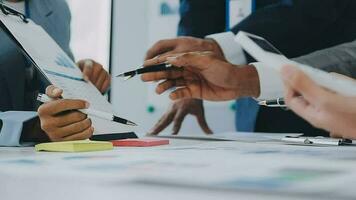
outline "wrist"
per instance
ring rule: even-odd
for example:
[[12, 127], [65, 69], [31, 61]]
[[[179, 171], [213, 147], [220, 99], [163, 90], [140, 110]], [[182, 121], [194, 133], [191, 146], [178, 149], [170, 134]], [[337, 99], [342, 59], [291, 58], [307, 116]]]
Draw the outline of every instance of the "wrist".
[[226, 60], [224, 55], [223, 51], [217, 42], [213, 39], [208, 38], [206, 39], [205, 40], [207, 45], [207, 49], [210, 51], [214, 52], [215, 55]]
[[258, 98], [260, 95], [260, 82], [257, 70], [256, 69], [253, 65], [246, 65], [244, 66], [236, 66], [233, 73], [236, 81], [235, 86], [236, 84], [236, 89], [238, 94], [238, 98], [241, 97], [249, 97]]

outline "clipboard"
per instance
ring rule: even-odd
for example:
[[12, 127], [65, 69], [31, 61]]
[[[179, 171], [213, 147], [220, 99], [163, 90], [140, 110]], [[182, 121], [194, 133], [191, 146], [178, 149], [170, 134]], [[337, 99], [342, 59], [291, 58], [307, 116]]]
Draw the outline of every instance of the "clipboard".
[[[83, 99], [89, 101], [89, 102], [93, 108], [107, 112], [114, 113], [110, 103], [101, 94], [92, 83], [84, 81], [82, 73], [78, 67], [44, 29], [29, 19], [23, 14], [5, 5], [0, 0], [0, 27], [10, 38], [17, 46], [23, 54], [33, 65], [45, 80], [47, 84], [53, 84], [59, 86], [64, 90], [63, 97], [68, 98]], [[91, 116], [96, 131], [93, 137], [99, 140], [123, 139], [132, 138], [137, 138], [137, 135], [130, 129], [123, 125], [119, 125], [114, 122], [104, 120]], [[47, 51], [42, 51], [46, 48], [50, 49]], [[30, 41], [27, 36], [32, 36]], [[83, 91], [83, 95], [77, 91]], [[42, 49], [41, 52], [36, 49]]]

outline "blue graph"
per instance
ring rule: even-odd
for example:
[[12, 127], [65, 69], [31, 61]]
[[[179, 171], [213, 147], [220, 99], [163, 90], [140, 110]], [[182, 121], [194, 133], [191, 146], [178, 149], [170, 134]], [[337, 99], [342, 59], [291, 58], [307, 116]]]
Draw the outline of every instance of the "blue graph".
[[66, 56], [62, 54], [61, 54], [59, 55], [58, 55], [55, 62], [60, 66], [67, 67], [65, 68], [70, 68], [74, 69], [76, 66], [72, 60], [71, 60]]

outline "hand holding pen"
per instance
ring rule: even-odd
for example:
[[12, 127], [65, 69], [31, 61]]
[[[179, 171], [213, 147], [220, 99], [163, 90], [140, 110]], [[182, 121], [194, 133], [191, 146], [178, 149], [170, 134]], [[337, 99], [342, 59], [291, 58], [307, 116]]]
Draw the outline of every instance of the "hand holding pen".
[[[51, 141], [65, 141], [74, 140], [87, 139], [91, 137], [94, 131], [90, 118], [91, 114], [102, 118], [107, 117], [110, 115], [97, 116], [103, 113], [93, 113], [87, 109], [90, 107], [89, 103], [83, 100], [59, 99], [61, 96], [63, 91], [55, 86], [50, 86], [45, 90], [48, 97], [45, 95], [40, 95], [39, 100], [47, 102], [39, 107], [38, 112], [39, 117], [41, 122], [41, 127], [47, 134]], [[135, 125], [134, 123], [124, 119], [120, 118], [120, 120], [116, 119], [115, 121], [119, 121], [121, 123]], [[54, 102], [53, 99], [58, 99]], [[112, 119], [114, 120], [114, 116]]]

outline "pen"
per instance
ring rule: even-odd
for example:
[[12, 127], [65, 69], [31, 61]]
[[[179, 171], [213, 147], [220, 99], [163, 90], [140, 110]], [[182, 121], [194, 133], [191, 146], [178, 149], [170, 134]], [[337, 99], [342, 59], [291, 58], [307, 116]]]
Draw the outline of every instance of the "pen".
[[306, 138], [307, 137], [291, 137], [287, 136], [284, 138], [282, 138], [282, 141], [287, 142], [299, 144], [312, 145], [324, 145], [337, 146], [346, 145], [350, 145], [352, 144], [352, 140], [346, 139], [338, 139], [319, 137], [313, 137], [315, 138], [310, 137]]
[[172, 64], [166, 63], [162, 63], [160, 64], [144, 67], [142, 67], [138, 69], [123, 73], [116, 76], [117, 77], [127, 77], [128, 79], [140, 74], [150, 73], [153, 72], [157, 72], [170, 70], [175, 69], [180, 69], [180, 68], [170, 65]]
[[[95, 116], [99, 118], [100, 118], [112, 121], [123, 124], [133, 126], [137, 126], [137, 124], [131, 121], [121, 118], [109, 113], [92, 109], [88, 108], [89, 109], [80, 109], [79, 111], [85, 114]], [[43, 103], [54, 101], [54, 99], [49, 97], [45, 94], [38, 94], [37, 99], [39, 101]]]
[[258, 102], [258, 104], [262, 106], [273, 107], [285, 107], [283, 108], [287, 107], [285, 103], [284, 98], [279, 98], [275, 100], [267, 100]]

